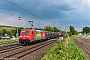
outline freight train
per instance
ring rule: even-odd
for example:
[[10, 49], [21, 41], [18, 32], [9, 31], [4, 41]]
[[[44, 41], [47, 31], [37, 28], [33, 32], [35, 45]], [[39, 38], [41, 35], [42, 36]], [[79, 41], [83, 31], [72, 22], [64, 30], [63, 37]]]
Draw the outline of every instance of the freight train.
[[40, 30], [36, 30], [32, 28], [23, 28], [21, 31], [19, 39], [19, 43], [22, 44], [27, 45], [25, 44], [29, 44], [35, 41], [42, 40], [46, 40], [58, 37], [61, 35], [59, 32], [48, 32]]

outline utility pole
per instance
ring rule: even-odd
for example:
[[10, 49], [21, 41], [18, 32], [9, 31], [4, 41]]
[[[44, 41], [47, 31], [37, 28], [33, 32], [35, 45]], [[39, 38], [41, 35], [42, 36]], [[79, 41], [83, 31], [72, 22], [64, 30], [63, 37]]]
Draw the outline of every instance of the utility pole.
[[54, 33], [54, 29], [55, 25], [53, 21], [53, 23], [53, 31]]
[[27, 21], [30, 23], [32, 29], [33, 25], [33, 21]]
[[60, 22], [60, 29], [62, 32], [62, 24]]
[[[17, 31], [16, 36], [17, 38], [19, 34], [18, 31], [18, 26], [17, 29], [16, 28]], [[21, 20], [20, 16], [19, 18], [18, 16], [19, 20]]]
[[40, 29], [40, 21], [38, 21], [38, 29]]
[[66, 31], [66, 20], [64, 21], [65, 23], [65, 33]]
[[16, 36], [18, 36], [18, 26], [17, 28], [17, 32]]

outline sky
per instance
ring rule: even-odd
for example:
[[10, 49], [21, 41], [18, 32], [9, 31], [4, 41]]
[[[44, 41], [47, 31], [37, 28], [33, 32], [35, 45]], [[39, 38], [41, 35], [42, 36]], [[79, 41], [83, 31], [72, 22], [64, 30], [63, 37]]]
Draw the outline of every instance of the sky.
[[30, 23], [27, 21], [33, 21], [33, 28], [44, 28], [46, 26], [52, 26], [52, 27], [54, 26], [58, 28], [58, 29], [65, 30], [65, 25], [67, 30], [69, 29], [69, 26], [74, 26], [75, 30], [80, 31], [82, 31], [83, 27], [88, 26], [89, 28], [90, 24], [90, 0], [0, 0], [0, 25], [15, 26], [20, 27], [24, 27], [28, 28], [31, 27]]

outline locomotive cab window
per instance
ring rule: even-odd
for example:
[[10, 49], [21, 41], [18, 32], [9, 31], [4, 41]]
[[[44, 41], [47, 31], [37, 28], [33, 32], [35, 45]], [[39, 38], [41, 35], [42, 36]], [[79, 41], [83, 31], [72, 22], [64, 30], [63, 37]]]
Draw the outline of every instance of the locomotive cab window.
[[21, 31], [21, 34], [29, 34], [29, 31]]

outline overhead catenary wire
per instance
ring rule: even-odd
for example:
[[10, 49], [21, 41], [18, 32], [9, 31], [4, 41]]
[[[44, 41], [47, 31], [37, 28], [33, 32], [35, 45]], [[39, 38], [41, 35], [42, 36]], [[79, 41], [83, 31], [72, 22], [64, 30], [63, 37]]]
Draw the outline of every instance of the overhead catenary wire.
[[0, 11], [2, 13], [15, 17], [19, 17], [14, 15], [4, 12], [5, 11]]
[[[39, 4], [41, 8], [42, 7], [43, 9], [44, 9], [44, 11], [46, 11], [45, 8], [43, 8], [43, 6], [37, 0], [35, 0], [37, 2], [37, 4]], [[53, 19], [52, 17], [51, 19]], [[45, 13], [45, 14], [47, 14]], [[47, 15], [46, 15], [47, 16]]]
[[44, 9], [40, 3], [36, 0], [35, 1]]
[[[11, 16], [13, 16], [20, 19], [19, 20], [21, 20], [20, 17], [14, 15], [12, 15], [3, 11], [0, 11], [2, 13], [6, 14]], [[46, 21], [42, 20], [44, 22], [48, 24], [51, 24], [46, 22]], [[42, 22], [41, 24], [43, 24]], [[40, 22], [40, 21], [39, 22]], [[40, 24], [40, 23], [39, 23]]]
[[[43, 6], [36, 0], [35, 1], [45, 10], [43, 11], [46, 11], [45, 8], [43, 8]], [[52, 17], [51, 19], [53, 19]], [[54, 26], [53, 25], [53, 27], [54, 27]]]
[[[19, 18], [19, 20], [21, 20], [20, 17], [13, 15], [10, 14], [3, 11], [0, 11], [0, 12], [8, 15], [13, 16], [17, 18]], [[41, 20], [43, 21], [39, 21], [38, 25], [39, 23], [39, 27], [40, 29], [40, 24], [44, 24], [39, 22], [44, 22], [47, 24], [48, 24], [52, 24], [48, 22], [48, 23], [46, 22], [48, 21]], [[22, 20], [23, 20], [23, 19], [22, 18]], [[48, 26], [49, 26], [50, 25], [48, 25]]]
[[[36, 6], [29, 1], [31, 0], [27, 0], [31, 5], [35, 7]], [[45, 10], [38, 1], [35, 0], [41, 7]], [[42, 21], [48, 24], [51, 24], [49, 23], [44, 20]], [[39, 21], [39, 26], [40, 24], [40, 19]], [[46, 16], [44, 13], [43, 14]], [[40, 11], [40, 10], [39, 9], [39, 11]]]
[[40, 3], [36, 0], [35, 0], [44, 10], [45, 11], [46, 11]]
[[[34, 7], [37, 7], [33, 4], [28, 0], [27, 1]], [[43, 12], [44, 16], [46, 16], [45, 13], [44, 14]], [[38, 10], [38, 11], [42, 12], [39, 10]]]
[[25, 11], [41, 19], [45, 22], [48, 24], [51, 24], [47, 22], [46, 22], [47, 21], [38, 16], [25, 9], [12, 2], [8, 0], [5, 0], [12, 4]]
[[44, 19], [36, 15], [25, 9], [19, 6], [12, 2], [8, 0], [5, 0], [12, 4], [25, 11], [41, 19], [44, 20]]
[[44, 12], [45, 10], [41, 4], [36, 0], [35, 0], [37, 3], [38, 4], [44, 9]]
[[[12, 14], [5, 12], [7, 11], [3, 12], [5, 11], [0, 11], [0, 12], [8, 15], [11, 16], [18, 18], [20, 18], [19, 16], [16, 16]], [[41, 20], [44, 22], [46, 23], [49, 24], [51, 23], [47, 23], [45, 20]], [[22, 19], [18, 19], [20, 20]]]
[[[45, 10], [41, 4], [36, 0], [34, 1], [36, 1], [39, 6], [40, 4], [40, 7], [44, 9], [45, 12]], [[44, 20], [43, 21], [45, 22], [49, 24], [51, 23], [49, 23]], [[29, 0], [28, 0], [29, 2], [31, 1]], [[45, 16], [47, 16], [46, 13]]]
[[31, 5], [35, 7], [34, 3], [33, 5], [29, 0], [27, 0]]

